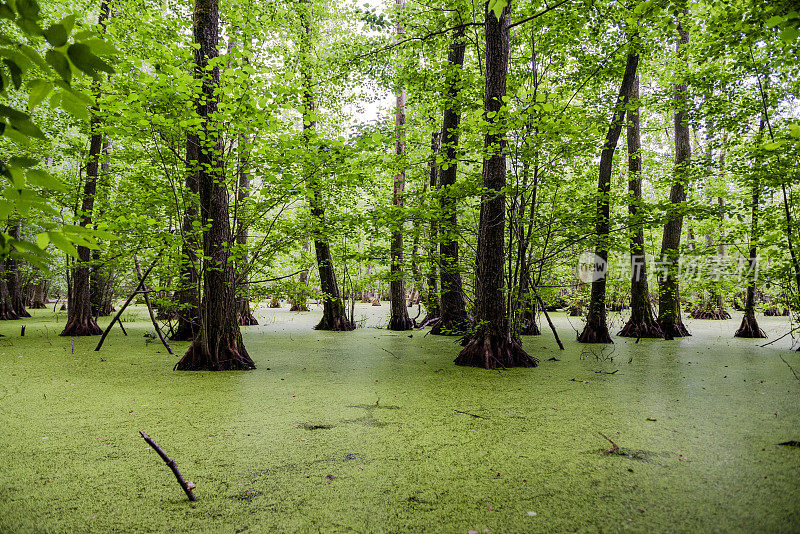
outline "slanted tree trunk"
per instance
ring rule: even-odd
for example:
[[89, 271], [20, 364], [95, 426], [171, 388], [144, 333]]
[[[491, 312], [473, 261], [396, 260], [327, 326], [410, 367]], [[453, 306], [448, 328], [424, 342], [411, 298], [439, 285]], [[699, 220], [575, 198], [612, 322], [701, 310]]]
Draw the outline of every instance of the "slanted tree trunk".
[[[355, 329], [355, 325], [348, 318], [341, 294], [338, 286], [328, 240], [325, 234], [325, 215], [323, 199], [323, 190], [320, 180], [320, 170], [323, 166], [320, 162], [313, 160], [307, 162], [304, 170], [308, 187], [308, 194], [313, 222], [313, 238], [320, 280], [320, 286], [323, 297], [323, 317], [315, 327], [315, 330], [350, 331]], [[320, 153], [314, 140], [316, 124], [314, 116], [316, 112], [316, 103], [312, 89], [311, 56], [313, 31], [310, 18], [310, 2], [306, 0], [301, 3], [298, 11], [304, 31], [301, 40], [301, 73], [303, 80], [304, 101], [303, 112], [303, 135], [309, 156]]]
[[196, 133], [188, 133], [186, 139], [186, 152], [187, 164], [185, 180], [184, 211], [182, 226], [182, 234], [183, 238], [180, 265], [180, 272], [178, 288], [172, 297], [176, 307], [177, 326], [170, 340], [175, 341], [193, 341], [197, 336], [200, 324], [199, 311], [200, 301], [199, 286], [200, 280], [197, 266], [198, 260], [196, 251], [202, 246], [195, 223], [199, 221], [198, 207], [200, 142], [199, 137]]
[[[411, 330], [415, 325], [408, 315], [405, 298], [406, 292], [403, 271], [403, 228], [405, 220], [403, 213], [405, 178], [405, 169], [403, 168], [394, 176], [393, 187], [393, 202], [397, 219], [394, 223], [394, 228], [391, 235], [390, 250], [391, 265], [390, 270], [390, 294], [391, 306], [389, 323], [387, 329], [397, 331]], [[405, 101], [406, 95], [404, 86], [398, 90], [396, 97], [396, 139], [395, 148], [398, 164], [404, 167], [405, 145], [405, 126], [406, 120]], [[402, 22], [398, 19], [397, 28], [397, 36], [399, 41], [404, 33]], [[396, 0], [397, 9], [399, 18], [404, 8], [405, 0]]]
[[[11, 302], [11, 309], [18, 318], [23, 318], [31, 316], [25, 308], [25, 301], [22, 291], [22, 286], [19, 275], [20, 261], [13, 259], [9, 256], [5, 261], [5, 277], [8, 291]], [[20, 239], [20, 227], [18, 222], [9, 226], [9, 236], [18, 240]]]
[[[691, 148], [687, 112], [688, 100], [686, 83], [675, 83], [675, 102], [676, 112], [674, 116], [675, 148], [675, 181], [671, 188], [669, 207], [667, 213], [667, 221], [664, 227], [662, 240], [661, 259], [666, 266], [666, 272], [659, 275], [659, 310], [658, 321], [666, 340], [690, 335], [683, 323], [681, 317], [679, 287], [677, 276], [678, 261], [683, 220], [683, 204], [686, 199], [685, 186], [688, 180], [691, 157]], [[677, 46], [678, 55], [683, 58], [684, 69], [688, 63], [686, 50], [689, 40], [688, 32], [678, 25], [679, 39]]]
[[[608, 259], [610, 220], [610, 195], [614, 153], [622, 129], [625, 112], [624, 107], [628, 102], [635, 80], [639, 57], [635, 52], [628, 52], [625, 71], [601, 155], [599, 170], [596, 224], [597, 244], [594, 254], [604, 262]], [[586, 325], [578, 337], [578, 343], [612, 343], [606, 322], [606, 278], [605, 273], [592, 282], [591, 295]]]
[[217, 125], [210, 123], [217, 109], [216, 89], [219, 83], [219, 67], [208, 69], [208, 61], [218, 56], [219, 9], [218, 0], [196, 0], [194, 7], [194, 42], [200, 46], [194, 50], [195, 66], [195, 77], [202, 80], [202, 92], [195, 101], [196, 112], [202, 121], [203, 134], [199, 152], [198, 173], [201, 221], [205, 229], [203, 236], [204, 265], [203, 276], [203, 296], [200, 310], [201, 328], [185, 355], [175, 366], [175, 370], [254, 370], [255, 365], [244, 347], [235, 307], [235, 271], [229, 248], [233, 238], [230, 227], [228, 194], [219, 158], [223, 148]]
[[[744, 338], [767, 338], [766, 334], [759, 326], [755, 315], [756, 297], [756, 280], [758, 269], [758, 261], [757, 252], [759, 233], [758, 225], [761, 183], [760, 179], [761, 169], [758, 161], [752, 178], [751, 191], [752, 195], [751, 212], [750, 246], [749, 253], [748, 283], [743, 317], [739, 328], [733, 336]], [[763, 113], [762, 115], [756, 142], [756, 146], [761, 145], [762, 138], [765, 121]]]
[[456, 28], [448, 53], [447, 85], [441, 143], [444, 159], [440, 168], [439, 204], [441, 209], [442, 225], [440, 229], [441, 320], [433, 325], [431, 333], [435, 335], [462, 335], [467, 332], [468, 322], [465, 306], [459, 259], [459, 250], [457, 238], [457, 213], [458, 209], [454, 187], [457, 180], [459, 133], [461, 114], [460, 96], [462, 85], [461, 70], [463, 66], [466, 43], [464, 36], [464, 26]]
[[485, 190], [482, 196], [477, 252], [476, 301], [476, 330], [464, 338], [465, 346], [455, 360], [455, 364], [490, 369], [520, 366], [529, 367], [538, 365], [538, 361], [527, 354], [522, 347], [519, 339], [511, 335], [507, 319], [504, 290], [505, 230], [506, 143], [505, 133], [501, 126], [503, 118], [498, 116], [503, 106], [502, 98], [506, 95], [506, 85], [510, 34], [507, 16], [511, 6], [510, 1], [498, 19], [490, 8], [485, 4], [486, 72], [484, 114], [488, 127], [484, 141], [485, 153], [483, 161], [483, 185]]
[[649, 338], [663, 338], [663, 332], [654, 317], [651, 304], [647, 276], [647, 267], [644, 244], [644, 225], [638, 210], [642, 200], [642, 170], [639, 101], [639, 80], [637, 75], [631, 94], [631, 100], [635, 107], [628, 111], [627, 143], [628, 149], [628, 165], [629, 179], [628, 183], [630, 227], [632, 232], [630, 248], [631, 260], [631, 316], [618, 335], [622, 337]]
[[[92, 260], [92, 264], [90, 276], [90, 297], [92, 313], [95, 317], [104, 316], [109, 316], [113, 310], [112, 299], [113, 301], [113, 286], [112, 279], [109, 272], [102, 264], [101, 250], [96, 249], [91, 252]], [[98, 176], [97, 185], [101, 190], [107, 190], [109, 185], [109, 165], [108, 156], [110, 152], [110, 142], [106, 140], [103, 144], [102, 152], [103, 158], [100, 167], [100, 175]], [[98, 217], [102, 217], [104, 210], [98, 210]]]
[[[87, 247], [77, 246], [79, 262], [72, 274], [72, 283], [69, 289], [69, 301], [67, 323], [60, 336], [79, 336], [98, 335], [103, 334], [92, 315], [91, 302], [90, 279], [90, 265], [91, 258], [90, 251]], [[84, 185], [79, 226], [88, 227], [92, 224], [92, 214], [98, 177], [99, 161], [103, 144], [100, 130], [101, 124], [98, 106], [101, 93], [99, 82], [94, 82], [93, 87], [97, 104], [91, 109], [90, 128], [90, 140], [89, 159], [86, 165], [86, 181]], [[109, 13], [108, 0], [103, 0], [100, 10], [99, 23], [104, 29]]]

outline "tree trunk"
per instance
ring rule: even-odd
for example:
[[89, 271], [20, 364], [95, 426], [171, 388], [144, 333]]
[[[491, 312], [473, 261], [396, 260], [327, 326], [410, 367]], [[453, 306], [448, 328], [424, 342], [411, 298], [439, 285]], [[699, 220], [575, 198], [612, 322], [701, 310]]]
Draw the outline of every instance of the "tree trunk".
[[[608, 259], [610, 220], [610, 195], [614, 153], [622, 128], [625, 115], [625, 106], [629, 100], [636, 76], [639, 57], [635, 52], [628, 52], [625, 71], [601, 155], [599, 169], [596, 229], [597, 241], [595, 255], [605, 263]], [[591, 295], [586, 325], [578, 337], [578, 343], [612, 343], [606, 322], [606, 271], [602, 276], [592, 282]]]
[[[325, 213], [322, 199], [323, 191], [319, 176], [320, 170], [312, 163], [306, 163], [305, 173], [308, 186], [308, 193], [313, 221], [313, 238], [320, 280], [320, 286], [323, 296], [323, 317], [315, 327], [315, 330], [350, 331], [355, 329], [355, 325], [348, 319], [337, 281], [327, 236], [325, 234]], [[303, 134], [308, 154], [318, 154], [317, 145], [312, 143], [316, 126], [314, 116], [316, 112], [316, 103], [312, 89], [313, 85], [311, 69], [312, 29], [310, 18], [310, 1], [302, 1], [298, 12], [304, 31], [301, 43], [301, 65], [304, 89]]]
[[201, 219], [204, 228], [203, 241], [204, 260], [203, 297], [200, 310], [201, 328], [185, 355], [175, 366], [175, 370], [246, 370], [256, 368], [243, 344], [235, 306], [235, 271], [229, 248], [232, 238], [230, 227], [228, 193], [218, 156], [224, 151], [217, 127], [210, 122], [217, 109], [217, 97], [215, 91], [219, 83], [219, 68], [207, 69], [208, 61], [217, 57], [219, 22], [218, 0], [195, 0], [194, 13], [194, 40], [199, 46], [195, 51], [195, 77], [202, 80], [202, 94], [197, 97], [195, 104], [197, 114], [202, 120], [203, 134], [199, 152], [198, 175]]
[[[20, 261], [13, 259], [9, 256], [5, 261], [5, 276], [12, 309], [17, 318], [23, 318], [31, 316], [25, 308], [25, 300], [22, 293], [22, 286], [19, 275]], [[9, 235], [14, 239], [20, 240], [20, 227], [18, 222], [9, 226]]]
[[186, 140], [186, 153], [187, 165], [185, 181], [185, 188], [184, 215], [182, 225], [183, 242], [181, 256], [179, 285], [173, 296], [176, 308], [177, 326], [171, 338], [174, 341], [193, 341], [197, 336], [199, 329], [199, 309], [200, 303], [199, 286], [200, 280], [197, 267], [198, 261], [196, 252], [202, 245], [199, 238], [198, 229], [194, 227], [194, 223], [199, 221], [198, 207], [200, 142], [199, 137], [196, 133], [188, 133]]
[[[403, 168], [394, 176], [393, 187], [393, 202], [397, 219], [394, 223], [394, 229], [391, 236], [390, 249], [391, 266], [390, 271], [390, 294], [391, 306], [389, 323], [387, 329], [396, 331], [402, 331], [411, 329], [415, 326], [408, 314], [405, 299], [406, 292], [402, 266], [403, 260], [403, 228], [405, 220], [403, 212], [403, 197], [405, 185], [405, 169]], [[405, 146], [405, 126], [406, 120], [405, 103], [406, 93], [404, 87], [399, 89], [396, 98], [396, 138], [395, 151], [399, 165], [404, 166]], [[398, 19], [404, 8], [405, 0], [396, 0]], [[401, 39], [404, 32], [402, 22], [398, 20], [397, 29], [397, 39]]]
[[12, 300], [6, 280], [6, 269], [5, 262], [0, 262], [0, 320], [15, 320], [20, 318], [16, 313], [13, 306]]
[[[676, 83], [675, 88], [675, 100], [676, 112], [674, 118], [675, 146], [675, 180], [670, 192], [670, 202], [667, 214], [667, 222], [664, 227], [662, 240], [661, 259], [666, 266], [666, 272], [659, 275], [659, 310], [658, 321], [666, 340], [690, 335], [683, 323], [681, 317], [679, 287], [677, 276], [680, 243], [682, 231], [684, 203], [686, 199], [685, 185], [688, 180], [691, 157], [691, 148], [687, 112], [688, 104], [687, 87], [685, 83]], [[682, 59], [685, 69], [688, 64], [686, 49], [689, 41], [688, 32], [678, 24], [679, 39], [677, 46], [677, 53]], [[685, 74], [681, 72], [679, 77], [683, 78]]]
[[[103, 334], [92, 315], [90, 283], [90, 263], [91, 259], [90, 250], [86, 247], [78, 246], [77, 250], [79, 258], [78, 266], [73, 270], [70, 290], [67, 323], [60, 336], [79, 336], [98, 335]], [[100, 156], [103, 144], [100, 131], [101, 123], [97, 106], [101, 95], [99, 82], [95, 82], [93, 87], [97, 104], [91, 109], [90, 128], [90, 139], [89, 160], [86, 165], [86, 181], [84, 185], [79, 226], [86, 227], [91, 226], [98, 175]], [[99, 23], [105, 30], [105, 24], [109, 14], [108, 0], [103, 0], [100, 10]]]
[[445, 157], [440, 169], [440, 189], [439, 200], [442, 218], [440, 237], [441, 319], [432, 328], [431, 333], [435, 335], [464, 335], [468, 326], [459, 261], [459, 250], [457, 238], [457, 213], [458, 209], [454, 187], [457, 177], [458, 160], [459, 130], [461, 115], [460, 95], [462, 86], [461, 70], [463, 66], [466, 44], [464, 37], [464, 27], [460, 26], [455, 32], [448, 52], [447, 91], [443, 122], [441, 145]]
[[628, 116], [627, 138], [629, 179], [628, 183], [630, 227], [632, 232], [630, 248], [631, 260], [631, 316], [618, 335], [622, 337], [649, 338], [663, 338], [663, 332], [654, 317], [650, 299], [644, 243], [644, 226], [638, 210], [642, 200], [642, 170], [639, 103], [639, 80], [637, 76], [631, 92], [631, 100], [636, 106], [627, 112]]
[[[112, 299], [113, 301], [113, 283], [110, 274], [107, 270], [101, 263], [101, 251], [98, 249], [92, 251], [92, 265], [90, 277], [90, 297], [92, 313], [95, 317], [104, 316], [109, 316], [113, 310]], [[97, 181], [98, 188], [104, 190], [108, 190], [109, 172], [109, 167], [108, 156], [110, 152], [110, 143], [106, 140], [103, 144], [102, 152], [103, 158], [100, 167], [100, 174]], [[104, 210], [98, 210], [98, 217], [102, 217]]]
[[484, 192], [482, 196], [477, 252], [476, 303], [476, 330], [464, 338], [465, 346], [455, 360], [456, 365], [474, 366], [490, 369], [520, 366], [529, 367], [538, 365], [538, 361], [527, 354], [522, 347], [519, 339], [511, 336], [508, 328], [504, 292], [505, 230], [506, 143], [505, 133], [500, 126], [504, 118], [498, 117], [503, 106], [502, 98], [506, 95], [506, 85], [510, 34], [507, 16], [511, 6], [510, 1], [498, 19], [486, 3], [485, 9], [486, 65], [486, 78], [484, 107], [488, 128], [484, 138], [483, 180]]
[[236, 242], [240, 249], [240, 254], [238, 261], [240, 265], [237, 281], [237, 292], [236, 301], [238, 322], [242, 326], [256, 326], [258, 322], [253, 315], [250, 305], [250, 294], [246, 271], [249, 267], [247, 251], [248, 229], [245, 214], [245, 206], [250, 193], [250, 179], [249, 158], [250, 154], [249, 147], [253, 141], [250, 137], [242, 135], [239, 139], [240, 147], [240, 154], [238, 184], [238, 203], [236, 229]]
[[[423, 301], [426, 309], [426, 315], [420, 324], [428, 325], [440, 320], [441, 313], [439, 300], [437, 263], [438, 223], [437, 216], [433, 215], [430, 220], [429, 229], [427, 254], [428, 258], [427, 269], [427, 292]], [[439, 169], [437, 159], [439, 152], [442, 133], [434, 131], [431, 137], [430, 187], [431, 196], [435, 198], [439, 185], [438, 181]], [[429, 212], [435, 212], [432, 206], [429, 206]]]
[[[746, 298], [743, 317], [739, 329], [735, 332], [734, 337], [749, 338], [767, 338], [766, 334], [759, 326], [755, 315], [756, 285], [756, 279], [758, 268], [757, 250], [759, 234], [758, 222], [761, 184], [760, 177], [762, 170], [757, 161], [755, 167], [752, 181], [751, 194], [752, 192], [750, 243], [749, 256], [748, 283], [746, 293]], [[761, 146], [762, 137], [765, 121], [764, 115], [762, 114], [757, 137], [756, 146]]]

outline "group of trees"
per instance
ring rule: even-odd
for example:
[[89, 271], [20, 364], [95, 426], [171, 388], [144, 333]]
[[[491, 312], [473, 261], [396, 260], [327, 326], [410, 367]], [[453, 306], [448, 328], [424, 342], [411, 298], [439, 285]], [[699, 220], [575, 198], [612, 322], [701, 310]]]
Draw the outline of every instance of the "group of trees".
[[[2, 203], [4, 276], [0, 277], [0, 319], [24, 315], [24, 285], [41, 285], [41, 268], [53, 287], [66, 287], [68, 316], [63, 336], [100, 334], [95, 317], [110, 314], [113, 297], [141, 289], [169, 325], [171, 339], [192, 341], [176, 369], [253, 369], [239, 326], [255, 324], [249, 301], [287, 295], [298, 310], [315, 294], [324, 308], [317, 329], [352, 331], [355, 299], [392, 301], [388, 329], [403, 330], [430, 325], [434, 334], [461, 335], [463, 348], [455, 363], [489, 368], [537, 365], [522, 347], [521, 335], [539, 333], [539, 313], [556, 306], [581, 307], [589, 292], [586, 320], [579, 342], [612, 343], [606, 310], [630, 305], [630, 317], [619, 336], [669, 338], [689, 335], [680, 314], [719, 319], [729, 317], [726, 307], [741, 304], [745, 314], [736, 336], [763, 337], [755, 316], [759, 299], [768, 309], [799, 308], [796, 210], [800, 129], [797, 123], [799, 13], [788, 3], [645, 1], [626, 4], [572, 0], [550, 3], [492, 0], [481, 6], [462, 2], [355, 5], [319, 0], [272, 4], [119, 0], [39, 6], [32, 0], [4, 0], [0, 7], [2, 34], [2, 172], [7, 179]], [[595, 276], [590, 289], [576, 275], [576, 256], [591, 249], [599, 268], [619, 260], [629, 267], [626, 277]], [[428, 314], [418, 323], [408, 315], [408, 303], [419, 300]], [[684, 268], [688, 261], [717, 269], [699, 278]], [[155, 266], [142, 275], [139, 256]], [[648, 274], [657, 266], [657, 284], [648, 284]], [[743, 277], [730, 276], [732, 257]]]

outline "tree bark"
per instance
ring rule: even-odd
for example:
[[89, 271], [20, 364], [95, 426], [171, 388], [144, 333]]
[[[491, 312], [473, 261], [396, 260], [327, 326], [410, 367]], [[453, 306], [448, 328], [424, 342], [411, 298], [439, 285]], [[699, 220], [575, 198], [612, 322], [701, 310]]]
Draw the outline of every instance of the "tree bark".
[[511, 336], [508, 327], [504, 290], [505, 237], [506, 136], [500, 125], [503, 105], [502, 97], [506, 95], [506, 85], [510, 34], [507, 16], [511, 7], [510, 1], [499, 18], [485, 4], [486, 72], [484, 114], [489, 126], [484, 139], [483, 180], [484, 192], [482, 196], [477, 252], [476, 301], [476, 330], [464, 337], [465, 346], [455, 360], [456, 365], [474, 366], [490, 369], [520, 366], [529, 367], [538, 365], [538, 361], [527, 354], [522, 347], [519, 339]]
[[[629, 100], [636, 76], [639, 58], [636, 52], [628, 52], [625, 71], [601, 155], [599, 169], [596, 226], [597, 244], [594, 254], [604, 262], [608, 259], [610, 220], [610, 195], [614, 153], [622, 128], [625, 115], [625, 106]], [[612, 343], [606, 322], [606, 271], [602, 277], [592, 281], [591, 295], [586, 325], [578, 337], [578, 343]]]
[[[354, 323], [348, 319], [337, 281], [329, 243], [325, 231], [325, 215], [323, 199], [323, 189], [320, 182], [320, 170], [323, 166], [318, 163], [316, 169], [313, 163], [306, 162], [304, 171], [308, 185], [308, 193], [313, 223], [313, 239], [320, 280], [320, 286], [323, 297], [323, 317], [315, 327], [316, 330], [349, 331], [356, 329]], [[301, 44], [301, 64], [304, 96], [303, 125], [303, 135], [308, 154], [319, 154], [317, 148], [312, 142], [316, 126], [316, 102], [312, 89], [313, 85], [311, 71], [312, 29], [309, 12], [311, 3], [307, 0], [301, 2], [299, 13], [304, 32]]]
[[[427, 254], [428, 258], [426, 278], [427, 284], [427, 291], [423, 300], [426, 310], [426, 315], [420, 324], [428, 325], [440, 320], [441, 313], [439, 300], [437, 262], [438, 224], [437, 217], [434, 213], [431, 217], [429, 226]], [[435, 198], [439, 185], [438, 179], [439, 173], [439, 166], [436, 160], [439, 154], [441, 139], [441, 132], [433, 131], [431, 138], [431, 160], [429, 165], [430, 177], [430, 188], [431, 196]], [[430, 214], [435, 211], [432, 206], [428, 206]]]
[[649, 338], [663, 338], [663, 332], [654, 317], [650, 299], [647, 275], [647, 265], [644, 244], [644, 225], [638, 210], [642, 200], [642, 169], [639, 102], [639, 80], [637, 75], [632, 89], [630, 99], [636, 106], [627, 112], [628, 118], [627, 136], [628, 158], [629, 224], [632, 232], [630, 245], [631, 263], [631, 316], [618, 335], [622, 337]]
[[[761, 169], [758, 160], [754, 170], [751, 187], [752, 200], [751, 205], [751, 219], [748, 280], [743, 318], [739, 328], [735, 333], [733, 337], [750, 338], [767, 338], [766, 334], [759, 326], [755, 315], [756, 285], [756, 277], [758, 270], [758, 262], [757, 251], [759, 235], [758, 225], [761, 183], [760, 179]], [[765, 122], [764, 115], [762, 114], [757, 137], [756, 146], [760, 146], [762, 139]]]
[[243, 370], [254, 369], [255, 365], [244, 347], [238, 321], [235, 304], [235, 272], [229, 249], [232, 239], [230, 226], [228, 194], [219, 158], [223, 148], [216, 125], [212, 123], [217, 110], [217, 96], [215, 91], [219, 83], [219, 68], [208, 69], [208, 61], [218, 56], [219, 9], [218, 0], [196, 0], [194, 7], [194, 40], [199, 46], [195, 51], [195, 77], [202, 80], [202, 92], [195, 101], [196, 112], [202, 121], [203, 135], [199, 153], [198, 176], [201, 220], [205, 229], [203, 236], [204, 265], [203, 280], [203, 297], [200, 309], [201, 328], [185, 355], [175, 366], [175, 370]]
[[[32, 316], [25, 308], [25, 300], [22, 293], [22, 286], [19, 273], [21, 263], [17, 260], [13, 259], [9, 256], [5, 261], [5, 277], [12, 309], [17, 318], [23, 318]], [[13, 224], [9, 228], [9, 235], [14, 239], [20, 240], [20, 226], [18, 222]]]
[[[674, 116], [675, 150], [675, 180], [670, 192], [670, 201], [667, 213], [667, 222], [664, 227], [662, 240], [661, 259], [666, 268], [666, 272], [659, 275], [659, 310], [658, 321], [666, 340], [690, 335], [681, 318], [679, 287], [677, 276], [677, 269], [683, 220], [683, 204], [686, 199], [685, 186], [688, 180], [691, 157], [691, 149], [687, 111], [688, 103], [687, 86], [685, 82], [675, 83], [674, 94], [676, 112]], [[676, 46], [678, 55], [682, 60], [685, 69], [688, 64], [686, 49], [689, 41], [688, 32], [678, 24], [679, 40]]]
[[[102, 265], [101, 251], [97, 249], [92, 251], [92, 264], [90, 276], [90, 297], [92, 313], [95, 317], [104, 316], [109, 316], [113, 310], [113, 281], [108, 269]], [[97, 182], [98, 189], [107, 191], [109, 184], [109, 163], [108, 158], [110, 151], [111, 144], [107, 139], [103, 144], [102, 152], [103, 156], [100, 166], [100, 172]], [[97, 217], [102, 217], [104, 210], [100, 209]]]
[[[99, 335], [102, 333], [91, 311], [90, 265], [91, 257], [89, 248], [82, 246], [77, 246], [79, 262], [72, 274], [72, 283], [70, 289], [67, 323], [60, 336], [78, 336]], [[95, 82], [93, 86], [96, 104], [92, 107], [90, 122], [90, 139], [89, 160], [86, 165], [86, 181], [84, 185], [79, 226], [86, 227], [91, 226], [98, 175], [100, 156], [103, 144], [102, 135], [100, 131], [101, 123], [98, 106], [101, 93], [99, 82]], [[108, 0], [102, 1], [98, 23], [104, 28], [109, 14]]]
[[197, 336], [199, 329], [199, 308], [200, 304], [198, 262], [196, 251], [202, 246], [195, 223], [199, 221], [198, 207], [200, 142], [199, 137], [196, 133], [188, 133], [186, 139], [186, 152], [187, 166], [185, 178], [184, 213], [182, 225], [182, 234], [183, 238], [181, 255], [180, 272], [178, 287], [173, 296], [176, 309], [177, 327], [170, 339], [174, 341], [193, 341]]
[[245, 272], [249, 266], [247, 251], [248, 231], [245, 214], [247, 200], [250, 195], [250, 179], [249, 158], [250, 154], [249, 147], [252, 142], [250, 137], [242, 135], [239, 137], [240, 149], [240, 154], [238, 184], [238, 203], [236, 229], [236, 242], [240, 249], [240, 256], [238, 260], [240, 266], [239, 271], [236, 300], [238, 321], [241, 326], [256, 326], [258, 322], [253, 315], [250, 305], [250, 293]]
[[433, 335], [462, 335], [467, 332], [468, 323], [464, 300], [459, 258], [459, 250], [457, 238], [457, 214], [458, 208], [454, 188], [457, 177], [458, 162], [459, 130], [461, 115], [460, 95], [462, 87], [462, 73], [466, 44], [464, 37], [464, 26], [456, 29], [448, 50], [447, 90], [443, 120], [441, 147], [445, 157], [440, 168], [440, 179], [439, 200], [442, 217], [442, 226], [440, 230], [441, 319], [430, 330]]
[[[390, 248], [391, 265], [390, 270], [390, 295], [391, 305], [388, 329], [396, 331], [408, 330], [414, 328], [414, 323], [408, 315], [405, 298], [406, 292], [403, 271], [403, 228], [405, 221], [403, 212], [405, 180], [405, 169], [403, 168], [394, 176], [393, 187], [393, 203], [395, 207], [395, 215], [399, 220], [394, 221], [394, 228], [391, 235]], [[405, 166], [405, 127], [406, 119], [405, 102], [406, 96], [405, 87], [400, 87], [396, 96], [396, 136], [395, 151], [399, 165]], [[404, 9], [405, 0], [396, 0], [398, 19]], [[397, 27], [397, 37], [399, 41], [404, 33], [402, 22], [398, 20]]]

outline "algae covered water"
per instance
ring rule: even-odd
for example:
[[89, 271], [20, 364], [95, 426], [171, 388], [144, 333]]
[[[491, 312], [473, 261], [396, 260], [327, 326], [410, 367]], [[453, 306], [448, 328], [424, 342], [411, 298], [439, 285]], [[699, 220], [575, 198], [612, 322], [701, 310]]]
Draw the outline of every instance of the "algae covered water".
[[[320, 312], [295, 313], [284, 309], [258, 309], [262, 326], [244, 328], [244, 340], [258, 368], [251, 372], [172, 372], [176, 359], [143, 335], [152, 329], [142, 309], [126, 314], [128, 338], [115, 329], [100, 352], [93, 351], [97, 338], [58, 338], [64, 317], [38, 309], [20, 338], [20, 321], [0, 323], [0, 446], [0, 532], [348, 532], [613, 532], [627, 530], [642, 532], [797, 532], [800, 528], [800, 448], [778, 444], [800, 438], [800, 355], [789, 350], [790, 337], [764, 348], [765, 341], [732, 339], [740, 317], [725, 321], [687, 321], [694, 336], [676, 341], [616, 339], [614, 346], [580, 345], [574, 341], [579, 320], [553, 314], [567, 350], [558, 351], [551, 333], [523, 339], [526, 350], [540, 359], [539, 368], [496, 371], [457, 367], [451, 362], [460, 349], [454, 339], [425, 335], [427, 330], [396, 333], [383, 329], [389, 310], [358, 305], [356, 315], [363, 327], [348, 333], [314, 332]], [[186, 479], [195, 483], [198, 502], [189, 503], [167, 467], [138, 434], [143, 429], [177, 462]], [[790, 330], [788, 318], [758, 318], [772, 340]], [[177, 355], [189, 344], [173, 343]]]

